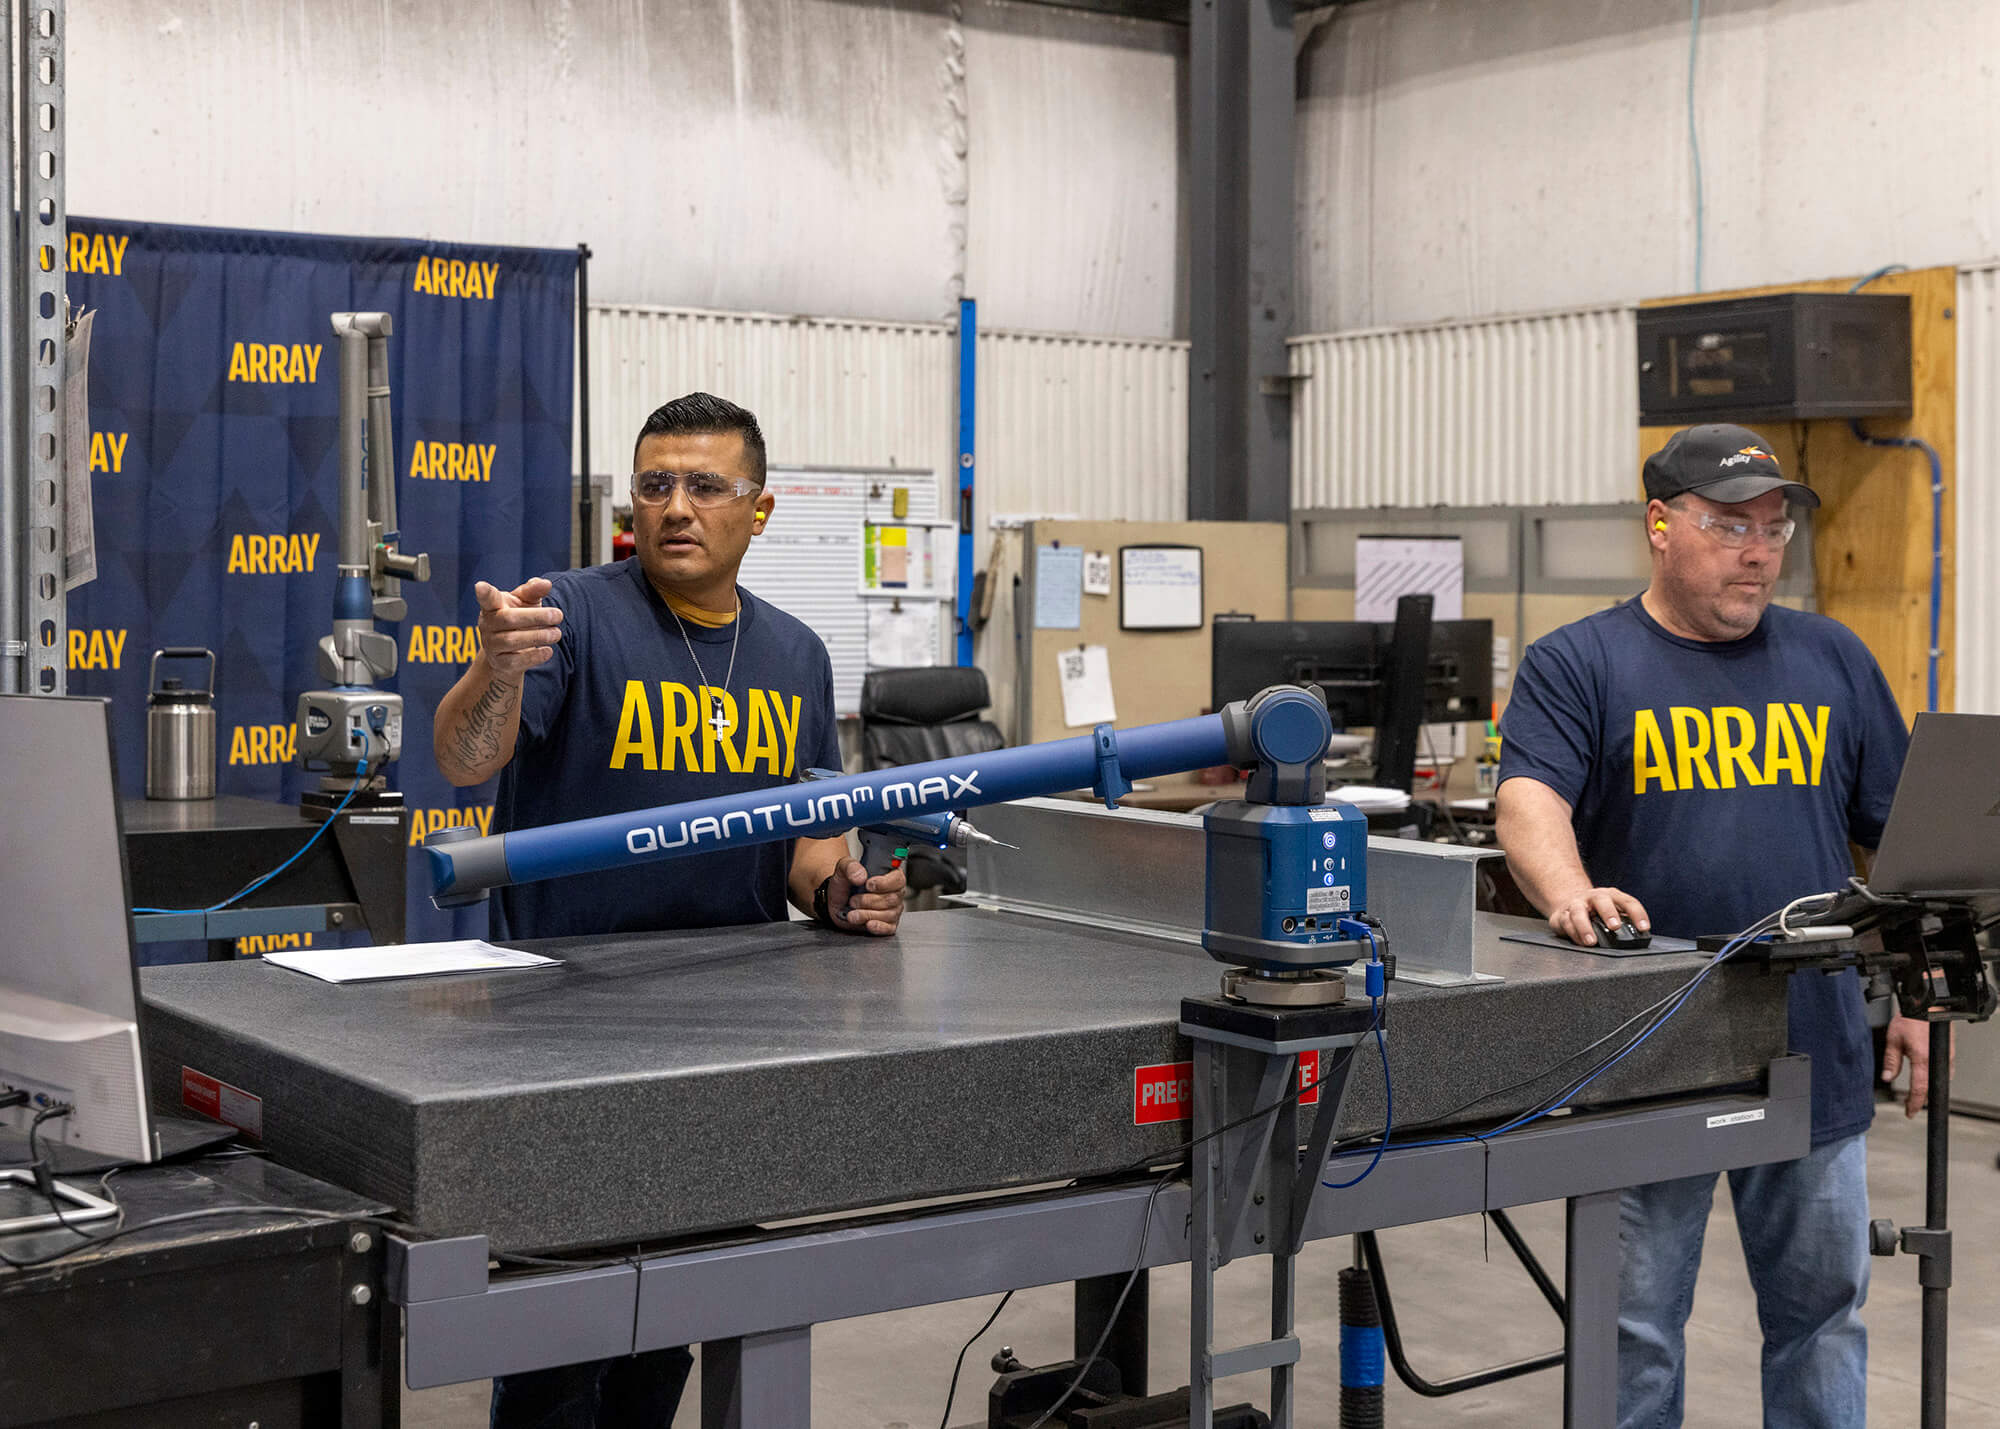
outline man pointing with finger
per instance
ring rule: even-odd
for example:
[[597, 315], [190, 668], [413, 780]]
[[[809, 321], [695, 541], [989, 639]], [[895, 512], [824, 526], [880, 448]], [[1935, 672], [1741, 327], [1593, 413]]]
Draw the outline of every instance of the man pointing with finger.
[[[1651, 581], [1641, 596], [1546, 635], [1526, 651], [1504, 715], [1497, 832], [1520, 887], [1560, 934], [1592, 947], [1591, 915], [1678, 937], [1736, 933], [1800, 896], [1841, 889], [1852, 872], [1849, 843], [1873, 849], [1883, 830], [1908, 741], [1904, 722], [1883, 675], [1861, 640], [1832, 619], [1771, 605], [1785, 546], [1795, 530], [1787, 503], [1816, 508], [1818, 496], [1785, 476], [1760, 437], [1740, 426], [1710, 425], [1679, 431], [1644, 467]], [[1865, 1412], [1866, 1334], [1858, 1315], [1869, 1283], [1864, 1134], [1872, 1118], [1872, 1049], [1859, 982], [1853, 972], [1789, 979], [1790, 1047], [1812, 1058], [1812, 1152], [1800, 1160], [1730, 1172], [1731, 1196], [1763, 1327], [1763, 1423], [1774, 1426], [1860, 1426]], [[1683, 1422], [1684, 1340], [1716, 1173], [1627, 1190], [1623, 1199], [1619, 1364], [1619, 1424], [1657, 1429]], [[1911, 1115], [1922, 1103], [1928, 1046], [1925, 1024], [1897, 1018], [1888, 1031], [1892, 1059], [1912, 1062]]]
[[[665, 404], [648, 417], [636, 443], [631, 487], [637, 555], [625, 561], [531, 580], [510, 591], [479, 583], [481, 651], [436, 712], [433, 750], [442, 773], [461, 787], [499, 775], [496, 832], [792, 784], [810, 768], [841, 768], [830, 660], [813, 631], [736, 584], [740, 562], [772, 514], [763, 436], [751, 412], [699, 392]], [[901, 871], [870, 879], [840, 837], [767, 844], [695, 855], [655, 868], [578, 875], [498, 890], [494, 902], [495, 936], [518, 939], [725, 926], [785, 919], [787, 900], [832, 929], [881, 936], [896, 932], [905, 883]], [[495, 1385], [494, 1424], [668, 1424], [690, 1363], [684, 1350], [506, 1378]]]

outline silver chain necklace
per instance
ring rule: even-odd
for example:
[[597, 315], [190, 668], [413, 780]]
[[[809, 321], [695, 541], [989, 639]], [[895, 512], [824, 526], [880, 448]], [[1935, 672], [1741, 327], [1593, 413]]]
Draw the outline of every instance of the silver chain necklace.
[[709, 684], [679, 613], [669, 605], [669, 612], [674, 618], [702, 684], [712, 695], [711, 713], [707, 721], [718, 737], [726, 737], [731, 731], [731, 723], [725, 712], [724, 698], [733, 675], [733, 668], [740, 636], [742, 607], [740, 597], [736, 601], [730, 658], [723, 686], [718, 690]]

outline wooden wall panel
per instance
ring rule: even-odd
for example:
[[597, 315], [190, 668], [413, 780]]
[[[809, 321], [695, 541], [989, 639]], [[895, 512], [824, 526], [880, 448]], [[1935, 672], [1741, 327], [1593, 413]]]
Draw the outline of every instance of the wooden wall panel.
[[[1038, 521], [1029, 526], [1024, 551], [1052, 543], [1111, 553], [1114, 562], [1110, 596], [1084, 596], [1080, 630], [1027, 630], [1026, 668], [1016, 677], [1027, 682], [1032, 709], [1020, 742], [1046, 741], [1089, 733], [1064, 725], [1056, 653], [1085, 643], [1106, 645], [1119, 726], [1139, 725], [1198, 715], [1209, 707], [1211, 626], [1216, 611], [1236, 611], [1278, 621], [1288, 616], [1288, 530], [1280, 523], [1206, 522], [1159, 523]], [[1186, 631], [1121, 631], [1116, 553], [1122, 545], [1194, 544], [1203, 548], [1204, 627]]]
[[[1815, 520], [1814, 562], [1819, 610], [1853, 628], [1875, 654], [1907, 718], [1925, 708], [1929, 633], [1932, 509], [1928, 464], [1920, 451], [1867, 447], [1856, 440], [1844, 419], [1811, 422], [1750, 424], [1770, 441], [1785, 470], [1812, 485], [1824, 502]], [[1944, 475], [1944, 585], [1940, 635], [1940, 709], [1953, 708], [1957, 388], [1955, 311], [1957, 272], [1951, 267], [1890, 274], [1870, 284], [1867, 292], [1905, 293], [1911, 298], [1913, 416], [1907, 421], [1872, 420], [1866, 427], [1872, 435], [1921, 437], [1939, 451]], [[1854, 278], [1789, 283], [1763, 288], [1659, 300], [1651, 306], [1790, 291], [1848, 291]], [[1674, 428], [1652, 427], [1640, 429], [1639, 462], [1659, 450]]]

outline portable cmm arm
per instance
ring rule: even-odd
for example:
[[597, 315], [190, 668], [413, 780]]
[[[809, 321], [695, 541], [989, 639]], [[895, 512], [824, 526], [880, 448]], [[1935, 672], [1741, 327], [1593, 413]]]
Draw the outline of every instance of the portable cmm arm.
[[1366, 823], [1359, 809], [1325, 802], [1322, 760], [1333, 730], [1318, 693], [1280, 685], [1211, 715], [1117, 731], [1105, 724], [1086, 736], [686, 803], [484, 836], [462, 829], [439, 830], [427, 840], [435, 903], [442, 908], [476, 903], [497, 887], [799, 837], [829, 837], [857, 827], [1088, 787], [1113, 807], [1134, 781], [1225, 764], [1254, 767], [1247, 800], [1225, 802], [1207, 817], [1209, 882], [1205, 944], [1217, 957], [1273, 977], [1293, 977], [1355, 959], [1369, 952], [1368, 932], [1353, 920], [1365, 907]]

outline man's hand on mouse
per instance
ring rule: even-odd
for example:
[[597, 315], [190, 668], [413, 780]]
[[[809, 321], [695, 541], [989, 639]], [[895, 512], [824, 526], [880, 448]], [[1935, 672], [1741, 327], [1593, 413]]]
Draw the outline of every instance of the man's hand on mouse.
[[861, 862], [850, 857], [841, 860], [827, 886], [827, 912], [834, 926], [843, 930], [885, 937], [895, 933], [904, 907], [906, 878], [902, 868], [870, 878]]
[[1581, 946], [1597, 946], [1598, 939], [1590, 922], [1593, 909], [1610, 930], [1629, 920], [1640, 932], [1650, 933], [1650, 920], [1642, 903], [1618, 888], [1595, 887], [1583, 890], [1558, 904], [1549, 914], [1548, 921], [1552, 930]]

